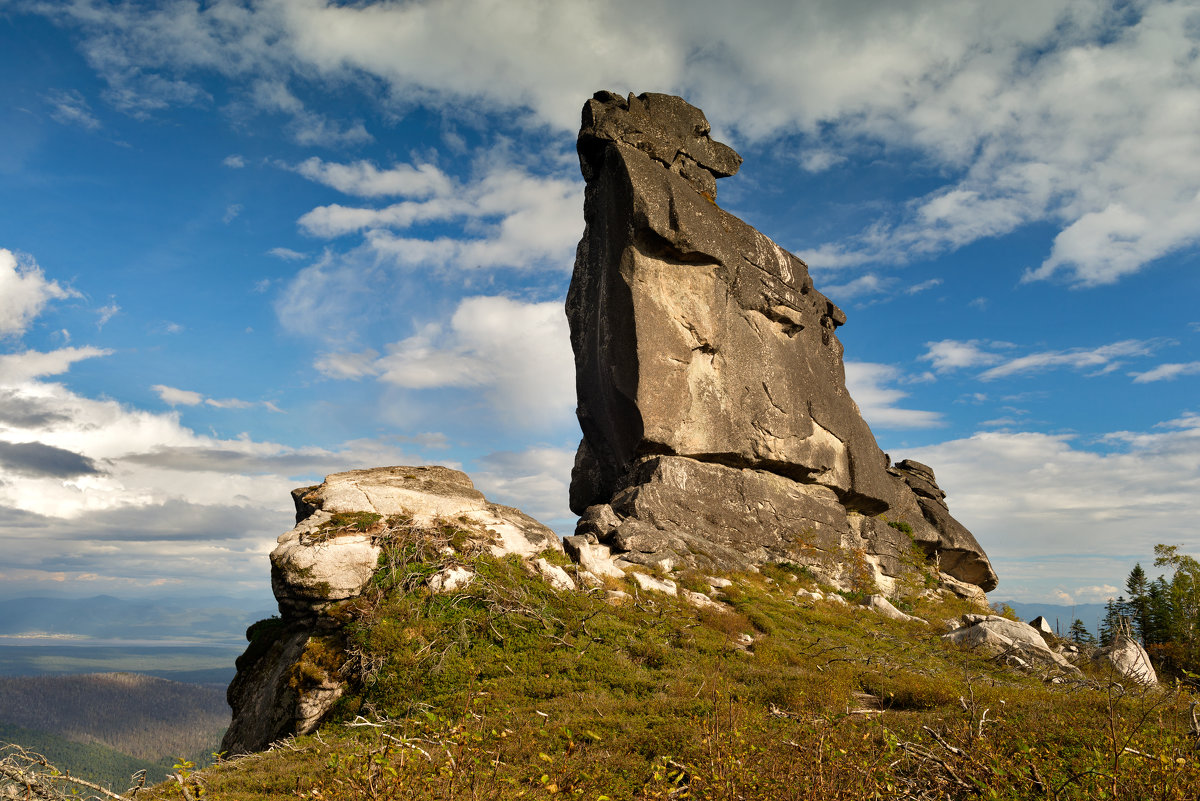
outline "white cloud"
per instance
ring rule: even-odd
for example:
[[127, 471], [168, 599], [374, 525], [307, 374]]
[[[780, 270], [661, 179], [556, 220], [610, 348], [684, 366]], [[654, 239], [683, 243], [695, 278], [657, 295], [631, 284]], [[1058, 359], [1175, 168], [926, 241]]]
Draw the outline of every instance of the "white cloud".
[[114, 317], [121, 311], [120, 307], [114, 302], [108, 304], [96, 309], [97, 319], [97, 329], [101, 329]]
[[799, 158], [801, 166], [808, 172], [817, 173], [824, 171], [832, 167], [847, 161], [847, 157], [825, 149], [813, 149], [801, 153]]
[[520, 452], [503, 451], [490, 454], [478, 460], [481, 469], [472, 473], [474, 483], [490, 500], [514, 506], [555, 529], [561, 534], [572, 534], [577, 517], [569, 510], [568, 500], [570, 476], [576, 449], [535, 446]]
[[1021, 0], [1014, 5], [946, 0], [865, 5], [823, 0], [799, 4], [782, 0], [740, 6], [714, 0], [616, 0], [580, 5], [514, 0], [500, 7], [487, 0], [344, 5], [316, 0], [151, 8], [81, 2], [66, 6], [43, 5], [44, 13], [70, 20], [84, 30], [83, 52], [110, 86], [109, 99], [134, 112], [205, 97], [186, 75], [213, 69], [238, 82], [256, 107], [292, 115], [292, 136], [309, 143], [352, 144], [370, 136], [357, 120], [341, 122], [313, 116], [287, 87], [295, 75], [338, 88], [365, 86], [400, 109], [414, 102], [460, 114], [502, 112], [529, 126], [547, 125], [565, 134], [577, 125], [580, 102], [598, 87], [680, 92], [704, 109], [719, 127], [751, 141], [794, 135], [809, 169], [824, 167], [856, 142], [882, 143], [890, 153], [913, 151], [952, 178], [946, 185], [888, 215], [856, 238], [814, 245], [807, 253], [813, 266], [896, 261], [942, 252], [1040, 220], [1060, 227], [1052, 251], [1026, 275], [1086, 285], [1116, 281], [1163, 255], [1194, 244], [1200, 236], [1200, 139], [1200, 81], [1191, 4], [1147, 1], [1132, 9], [1062, 0]]
[[198, 392], [180, 389], [162, 385], [155, 385], [150, 388], [156, 392], [164, 403], [173, 406], [183, 405], [184, 406], [193, 406], [201, 404], [204, 400], [204, 396]]
[[1106, 450], [1098, 452], [1082, 448], [1069, 436], [1022, 432], [990, 432], [919, 449], [903, 455], [934, 466], [940, 486], [947, 492], [951, 513], [973, 531], [996, 564], [1001, 580], [1000, 592], [1017, 598], [1047, 584], [1061, 583], [1067, 574], [1084, 587], [1121, 580], [1136, 560], [1148, 561], [1156, 543], [1180, 543], [1193, 553], [1200, 547], [1194, 521], [1200, 518], [1200, 416], [1187, 415], [1149, 432], [1116, 432], [1105, 437]]
[[987, 370], [979, 376], [982, 381], [1061, 368], [1080, 370], [1091, 369], [1094, 374], [1101, 374], [1118, 368], [1121, 363], [1115, 360], [1121, 357], [1140, 356], [1148, 355], [1164, 343], [1160, 340], [1126, 340], [1093, 348], [1074, 348], [1063, 350], [1038, 352], [1009, 360]]
[[302, 260], [308, 257], [307, 254], [284, 247], [276, 247], [268, 251], [268, 254], [286, 261], [293, 261]]
[[87, 101], [79, 91], [75, 90], [53, 91], [46, 97], [52, 106], [51, 117], [64, 125], [78, 125], [88, 130], [97, 130], [101, 125], [100, 120], [96, 117]]
[[937, 372], [945, 372], [950, 370], [994, 364], [1002, 359], [1000, 355], [983, 349], [984, 345], [994, 346], [982, 340], [959, 341], [955, 340], [942, 340], [942, 341], [926, 343], [927, 350], [919, 359], [926, 361], [930, 361]]
[[173, 407], [178, 406], [196, 406], [202, 404], [221, 409], [246, 409], [261, 405], [276, 413], [281, 411], [270, 402], [257, 403], [234, 398], [220, 399], [210, 398], [196, 391], [186, 390], [163, 385], [155, 385], [150, 388], [157, 393], [162, 401]]
[[[381, 208], [348, 207], [338, 204], [317, 207], [301, 217], [298, 224], [310, 235], [330, 238], [365, 231], [366, 248], [402, 266], [432, 265], [460, 269], [506, 267], [529, 268], [548, 266], [561, 270], [569, 269], [572, 251], [581, 233], [582, 182], [558, 177], [536, 175], [502, 163], [492, 163], [478, 179], [462, 185], [449, 179], [439, 171], [400, 165], [385, 173], [371, 172], [362, 162], [350, 165], [318, 163], [309, 169], [301, 165], [301, 174], [358, 195], [407, 194], [422, 199], [406, 200]], [[404, 229], [431, 222], [456, 222], [470, 226], [469, 231], [482, 231], [484, 236], [421, 238], [413, 236], [398, 236], [387, 229]]]
[[834, 299], [843, 302], [868, 294], [880, 293], [895, 283], [895, 279], [881, 277], [876, 274], [868, 273], [844, 284], [822, 286], [822, 293]]
[[1179, 376], [1200, 374], [1200, 361], [1184, 363], [1164, 363], [1144, 372], [1132, 372], [1128, 374], [1135, 378], [1133, 383], [1145, 383], [1166, 380], [1173, 380]]
[[386, 170], [381, 170], [371, 163], [366, 161], [344, 164], [325, 162], [318, 158], [313, 157], [291, 168], [309, 179], [331, 187], [345, 194], [364, 197], [401, 196], [420, 198], [433, 196], [448, 197], [455, 191], [454, 182], [436, 166], [429, 164], [398, 164]]
[[939, 278], [932, 278], [909, 287], [905, 290], [906, 294], [917, 294], [939, 286], [944, 282]]
[[241, 169], [246, 166], [246, 162], [243, 156], [236, 154], [232, 154], [223, 159], [222, 163], [223, 165], [232, 169]]
[[884, 384], [899, 382], [904, 379], [903, 373], [897, 368], [890, 365], [864, 362], [846, 361], [845, 366], [847, 389], [859, 407], [863, 417], [873, 429], [907, 429], [937, 427], [944, 424], [941, 414], [936, 412], [901, 408], [895, 405], [909, 394]]
[[330, 378], [349, 379], [373, 376], [388, 384], [408, 389], [477, 388], [488, 398], [490, 407], [504, 420], [530, 427], [545, 427], [568, 422], [575, 402], [573, 359], [565, 315], [560, 302], [526, 303], [499, 296], [478, 296], [461, 300], [447, 326], [431, 323], [407, 339], [388, 345], [382, 357], [373, 351], [325, 354], [316, 361], [315, 367]]
[[226, 208], [221, 220], [224, 224], [228, 224], [234, 220], [239, 215], [243, 209], [242, 204], [230, 204]]
[[113, 351], [89, 346], [64, 348], [48, 352], [28, 351], [10, 354], [0, 354], [0, 386], [15, 386], [34, 379], [58, 375], [67, 372], [73, 363], [87, 359], [111, 355]]
[[10, 250], [0, 248], [0, 338], [23, 335], [30, 323], [51, 300], [80, 297], [74, 290], [60, 286], [57, 282], [46, 280], [42, 271], [33, 260], [27, 257], [19, 257]]

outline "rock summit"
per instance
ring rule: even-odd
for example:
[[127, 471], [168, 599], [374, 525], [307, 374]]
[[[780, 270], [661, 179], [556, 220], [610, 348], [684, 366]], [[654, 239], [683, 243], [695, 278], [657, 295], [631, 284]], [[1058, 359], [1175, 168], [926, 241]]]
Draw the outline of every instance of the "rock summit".
[[627, 97], [601, 91], [585, 104], [577, 148], [585, 184], [585, 224], [566, 304], [575, 359], [579, 420], [583, 434], [572, 476], [569, 501], [582, 520], [566, 547], [575, 552], [606, 550], [621, 564], [737, 569], [780, 559], [810, 565], [844, 585], [858, 572], [885, 588], [900, 572], [913, 543], [947, 578], [976, 592], [996, 587], [996, 575], [974, 536], [951, 516], [931, 468], [913, 461], [890, 465], [846, 388], [841, 344], [835, 330], [847, 321], [844, 312], [815, 288], [803, 261], [716, 204], [717, 179], [735, 174], [743, 161], [731, 148], [712, 139], [705, 114], [679, 97], [650, 93]]

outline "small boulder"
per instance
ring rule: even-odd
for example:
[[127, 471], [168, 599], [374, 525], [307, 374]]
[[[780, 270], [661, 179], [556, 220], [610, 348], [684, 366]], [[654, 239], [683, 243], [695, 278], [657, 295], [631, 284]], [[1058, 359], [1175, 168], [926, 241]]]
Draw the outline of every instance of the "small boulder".
[[574, 591], [577, 585], [563, 567], [551, 563], [544, 558], [539, 557], [531, 563], [533, 567], [556, 591]]
[[436, 593], [449, 593], [464, 588], [470, 584], [475, 574], [471, 571], [461, 566], [450, 566], [440, 571], [429, 578], [428, 585]]
[[1115, 673], [1122, 677], [1146, 686], [1155, 686], [1158, 682], [1156, 673], [1144, 648], [1131, 635], [1121, 632], [1116, 637], [1111, 645], [1098, 649], [1093, 656], [1093, 661], [1112, 669]]
[[1054, 630], [1047, 619], [1043, 616], [1040, 615], [1031, 620], [1029, 625], [1041, 633], [1044, 634], [1054, 635]]
[[644, 590], [664, 593], [673, 596], [677, 595], [677, 586], [674, 582], [667, 579], [658, 579], [650, 575], [639, 572], [634, 572], [631, 575], [640, 588]]
[[892, 619], [906, 621], [914, 621], [926, 623], [923, 619], [904, 613], [891, 604], [884, 596], [876, 594], [867, 597], [864, 601], [863, 605], [875, 612]]

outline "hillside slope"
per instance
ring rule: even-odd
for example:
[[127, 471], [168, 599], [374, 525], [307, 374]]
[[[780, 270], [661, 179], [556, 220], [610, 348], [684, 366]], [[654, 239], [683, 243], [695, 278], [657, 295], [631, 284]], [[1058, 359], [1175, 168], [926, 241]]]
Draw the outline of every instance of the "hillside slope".
[[[339, 624], [312, 638], [288, 680], [297, 689], [339, 673], [349, 686], [319, 733], [217, 765], [187, 778], [215, 799], [314, 798], [710, 798], [714, 799], [961, 798], [1196, 798], [1200, 785], [1186, 691], [1125, 688], [1105, 677], [1017, 673], [996, 661], [952, 648], [938, 636], [968, 606], [960, 600], [928, 597], [917, 573], [906, 607], [931, 623], [885, 619], [864, 608], [798, 595], [797, 589], [818, 589], [807, 571], [787, 563], [729, 576], [730, 584], [695, 573], [676, 574], [677, 583], [711, 601], [646, 591], [632, 575], [586, 591], [557, 591], [518, 558], [450, 550], [417, 540], [390, 543], [370, 591], [327, 611]], [[475, 572], [473, 582], [452, 592], [432, 593], [427, 580], [450, 562]], [[259, 625], [253, 649], [267, 648], [278, 624]], [[178, 784], [157, 788], [156, 798], [178, 798]]]

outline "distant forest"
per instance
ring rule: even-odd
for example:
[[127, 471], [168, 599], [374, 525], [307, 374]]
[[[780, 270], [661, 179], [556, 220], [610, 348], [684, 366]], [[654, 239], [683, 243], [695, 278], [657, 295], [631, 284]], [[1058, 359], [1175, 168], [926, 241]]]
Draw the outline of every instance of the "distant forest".
[[[40, 751], [61, 769], [69, 769], [74, 775], [122, 784], [135, 769], [169, 767], [176, 757], [203, 757], [215, 750], [231, 716], [222, 689], [128, 673], [0, 678], [0, 739]], [[163, 775], [150, 775], [151, 781], [161, 781]]]

